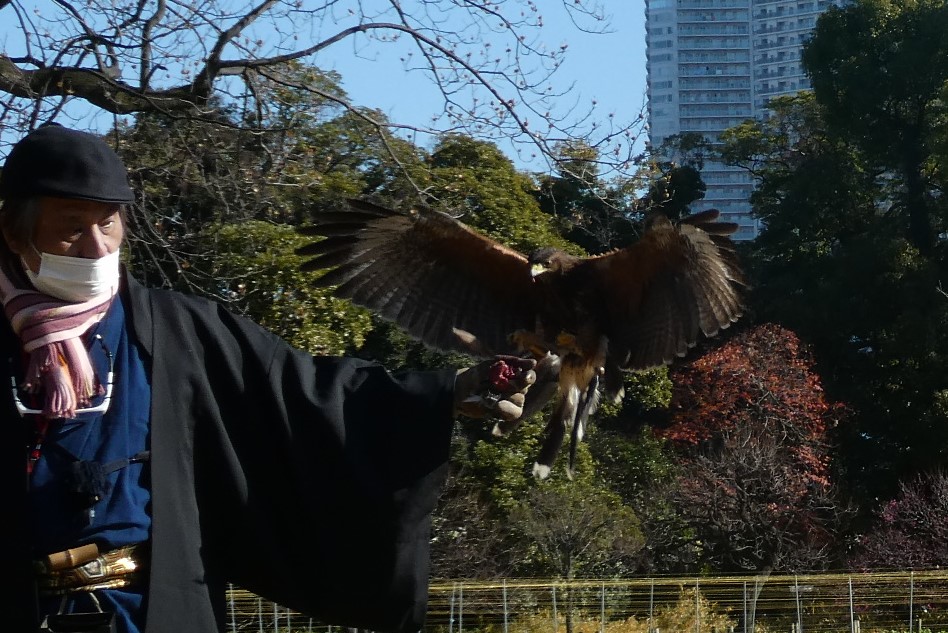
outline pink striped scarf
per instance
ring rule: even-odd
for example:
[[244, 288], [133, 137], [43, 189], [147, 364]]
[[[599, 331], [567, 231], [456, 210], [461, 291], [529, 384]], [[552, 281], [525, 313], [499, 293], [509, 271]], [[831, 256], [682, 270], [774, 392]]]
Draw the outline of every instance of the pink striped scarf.
[[67, 302], [36, 291], [17, 288], [0, 266], [0, 298], [6, 315], [29, 357], [28, 366], [22, 387], [28, 393], [44, 393], [43, 416], [50, 419], [75, 417], [77, 408], [89, 406], [91, 397], [98, 394], [102, 388], [96, 381], [87, 350], [80, 337], [94, 324], [101, 319], [111, 304], [117, 288], [92, 300], [79, 303]]

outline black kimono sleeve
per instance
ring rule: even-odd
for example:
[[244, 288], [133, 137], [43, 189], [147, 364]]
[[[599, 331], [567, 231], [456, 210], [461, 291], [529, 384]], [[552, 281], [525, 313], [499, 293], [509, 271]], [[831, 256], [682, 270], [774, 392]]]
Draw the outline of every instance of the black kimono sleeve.
[[[378, 365], [347, 358], [318, 358], [299, 351], [245, 319], [228, 314], [212, 303], [171, 301], [171, 294], [154, 294], [153, 298], [153, 426], [152, 449], [154, 540], [151, 601], [149, 616], [171, 622], [167, 603], [193, 599], [181, 582], [220, 588], [228, 581], [326, 623], [389, 631], [417, 631], [424, 622], [428, 588], [430, 519], [445, 477], [453, 424], [453, 369], [393, 375]], [[189, 552], [196, 552], [201, 561], [188, 561]]]

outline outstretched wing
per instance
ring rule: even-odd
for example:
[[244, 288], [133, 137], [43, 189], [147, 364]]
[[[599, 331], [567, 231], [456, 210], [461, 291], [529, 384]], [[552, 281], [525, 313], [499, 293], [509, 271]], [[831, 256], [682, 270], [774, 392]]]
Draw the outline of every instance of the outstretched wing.
[[645, 369], [670, 363], [696, 344], [700, 335], [713, 336], [739, 318], [742, 313], [741, 287], [744, 283], [729, 236], [736, 228], [735, 224], [716, 222], [719, 212], [712, 210], [686, 218], [676, 226], [662, 215], [651, 218], [641, 239], [629, 247], [586, 260], [582, 265], [595, 268], [593, 277], [600, 283], [601, 296], [607, 299], [609, 351], [610, 361], [624, 369]]
[[313, 225], [299, 228], [299, 233], [327, 238], [296, 249], [298, 254], [314, 257], [301, 265], [303, 270], [331, 269], [318, 280], [319, 286], [335, 286], [334, 295], [362, 306], [399, 325], [415, 338], [437, 350], [471, 352], [454, 336], [453, 327], [472, 333], [489, 350], [500, 352], [510, 347], [506, 336], [517, 329], [533, 328], [535, 319], [531, 298], [529, 266], [523, 255], [472, 230], [448, 215], [430, 210], [414, 210], [404, 213], [359, 200], [348, 200], [348, 210], [318, 214]]

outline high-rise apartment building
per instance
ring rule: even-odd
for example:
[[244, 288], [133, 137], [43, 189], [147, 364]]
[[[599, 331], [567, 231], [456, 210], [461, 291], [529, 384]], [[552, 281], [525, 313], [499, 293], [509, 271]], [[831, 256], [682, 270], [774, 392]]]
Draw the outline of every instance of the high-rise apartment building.
[[[715, 145], [721, 132], [750, 118], [765, 116], [768, 99], [792, 93], [811, 87], [800, 62], [802, 46], [809, 36], [819, 15], [831, 6], [842, 6], [847, 0], [646, 0], [648, 120], [650, 145], [657, 150], [669, 136], [691, 132], [699, 133]], [[758, 221], [751, 217], [749, 198], [754, 186], [747, 171], [715, 161], [706, 161], [701, 174], [707, 188], [705, 198], [692, 205], [694, 211], [716, 208], [722, 212], [722, 218], [740, 225], [736, 239], [753, 239], [759, 230]]]

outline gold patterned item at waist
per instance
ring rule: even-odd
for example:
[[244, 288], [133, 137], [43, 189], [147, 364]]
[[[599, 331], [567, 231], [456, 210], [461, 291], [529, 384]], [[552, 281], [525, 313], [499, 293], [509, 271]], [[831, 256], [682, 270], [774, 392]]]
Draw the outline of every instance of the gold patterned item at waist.
[[35, 567], [38, 591], [43, 595], [59, 595], [75, 592], [87, 592], [105, 589], [127, 587], [138, 581], [147, 568], [146, 561], [148, 550], [148, 543], [140, 543], [122, 547], [99, 554], [89, 560], [78, 559], [82, 564], [64, 568], [49, 562], [57, 558], [62, 559], [59, 553], [50, 556], [44, 561], [35, 561]]

